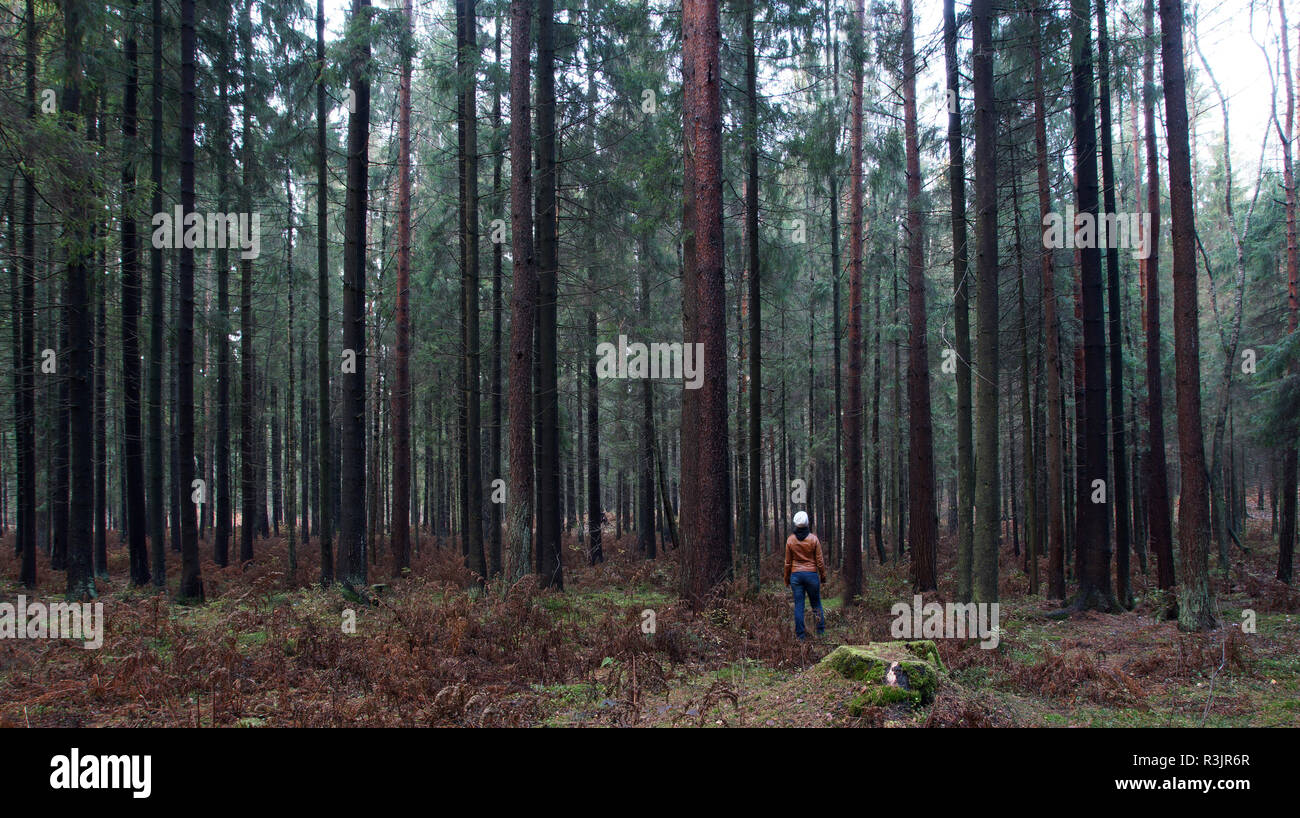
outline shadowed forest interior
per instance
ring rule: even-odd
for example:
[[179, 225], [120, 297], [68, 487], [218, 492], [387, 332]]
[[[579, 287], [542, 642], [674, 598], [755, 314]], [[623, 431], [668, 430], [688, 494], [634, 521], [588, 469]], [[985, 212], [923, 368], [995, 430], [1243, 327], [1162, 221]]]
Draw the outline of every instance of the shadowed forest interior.
[[[0, 562], [0, 599], [104, 602], [104, 648], [27, 640], [0, 644], [0, 725], [1291, 725], [1300, 724], [1300, 595], [1294, 584], [1300, 429], [1300, 272], [1294, 144], [1300, 77], [1300, 10], [1289, 0], [1250, 0], [1228, 9], [1176, 0], [532, 0], [112, 0], [5, 0], [0, 22]], [[920, 660], [938, 681], [910, 699], [864, 699], [835, 647], [889, 642], [913, 601], [999, 605], [995, 648], [940, 632]], [[800, 511], [820, 542], [825, 635], [807, 642], [792, 629], [788, 539], [804, 543]]]

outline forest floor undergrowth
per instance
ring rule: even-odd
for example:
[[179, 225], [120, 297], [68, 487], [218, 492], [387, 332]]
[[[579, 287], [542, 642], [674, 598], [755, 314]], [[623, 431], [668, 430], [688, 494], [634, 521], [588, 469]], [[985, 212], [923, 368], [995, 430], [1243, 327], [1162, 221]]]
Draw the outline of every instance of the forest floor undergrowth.
[[[254, 563], [220, 569], [206, 557], [202, 566], [207, 603], [190, 607], [127, 584], [127, 556], [109, 534], [109, 578], [98, 580], [105, 621], [103, 646], [92, 651], [71, 640], [0, 640], [0, 726], [471, 726], [488, 725], [795, 726], [1300, 726], [1300, 592], [1272, 580], [1277, 557], [1265, 520], [1254, 519], [1245, 533], [1249, 556], [1234, 547], [1229, 576], [1212, 571], [1224, 627], [1207, 634], [1185, 634], [1163, 618], [1160, 594], [1134, 559], [1134, 609], [1124, 614], [1081, 613], [1064, 620], [1047, 616], [1060, 605], [1028, 592], [1028, 581], [1010, 547], [1003, 549], [1000, 645], [987, 651], [975, 640], [937, 640], [947, 670], [933, 704], [914, 711], [898, 704], [851, 717], [847, 705], [859, 686], [816, 665], [834, 646], [890, 639], [891, 606], [913, 600], [906, 563], [867, 561], [861, 605], [846, 608], [835, 576], [825, 585], [826, 635], [801, 644], [793, 638], [792, 605], [775, 552], [764, 559], [762, 592], [750, 599], [734, 592], [696, 615], [677, 599], [675, 553], [648, 562], [636, 555], [634, 535], [605, 545], [606, 562], [590, 567], [571, 533], [565, 540], [565, 593], [539, 589], [531, 578], [506, 592], [498, 583], [479, 589], [463, 566], [457, 543], [423, 534], [409, 575], [390, 580], [383, 543], [370, 580], [381, 585], [371, 605], [316, 587], [315, 541], [301, 545], [298, 575], [287, 577], [287, 545], [282, 537], [258, 541]], [[11, 533], [0, 541], [0, 601], [62, 601], [64, 574], [43, 569], [35, 595], [19, 586]], [[925, 593], [925, 601], [944, 601], [952, 583], [951, 540], [940, 543], [940, 592]], [[177, 586], [179, 557], [169, 551], [169, 590]], [[1256, 633], [1242, 632], [1246, 609], [1254, 612]], [[642, 631], [652, 610], [654, 633]], [[344, 632], [351, 614], [356, 632]]]

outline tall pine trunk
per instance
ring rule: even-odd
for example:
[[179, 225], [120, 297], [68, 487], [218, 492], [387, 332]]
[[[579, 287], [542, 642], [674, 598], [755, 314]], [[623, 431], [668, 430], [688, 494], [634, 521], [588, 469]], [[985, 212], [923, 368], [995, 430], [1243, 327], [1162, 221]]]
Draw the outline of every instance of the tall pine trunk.
[[587, 385], [588, 398], [586, 408], [587, 429], [586, 444], [588, 490], [587, 497], [588, 540], [587, 545], [588, 562], [592, 565], [603, 561], [602, 530], [604, 515], [601, 499], [599, 401], [596, 348], [597, 344], [597, 314], [591, 303], [595, 297], [594, 292], [588, 292], [587, 341], [588, 348]]
[[[217, 418], [215, 464], [215, 489], [214, 562], [222, 568], [228, 564], [230, 535], [233, 516], [230, 475], [230, 402], [229, 385], [230, 363], [229, 292], [229, 251], [224, 245], [216, 251], [218, 314], [216, 318], [217, 352]], [[217, 209], [224, 213], [227, 203], [228, 167], [231, 151], [230, 120], [228, 103], [229, 71], [229, 50], [224, 37], [219, 45], [217, 64], [220, 109], [217, 131]], [[230, 3], [221, 3], [223, 27], [229, 25]]]
[[509, 383], [510, 461], [510, 490], [507, 496], [508, 518], [504, 558], [504, 571], [507, 582], [515, 583], [530, 572], [532, 560], [532, 513], [533, 475], [532, 402], [533, 336], [538, 293], [536, 261], [533, 250], [533, 236], [529, 75], [531, 4], [522, 0], [511, 0], [510, 130], [512, 277]]
[[1176, 391], [1181, 478], [1178, 525], [1180, 554], [1179, 627], [1188, 631], [1212, 630], [1218, 626], [1217, 611], [1208, 575], [1207, 550], [1209, 543], [1209, 505], [1201, 410], [1197, 271], [1195, 253], [1195, 221], [1183, 46], [1183, 12], [1181, 0], [1160, 0], [1163, 75], [1164, 79], [1173, 258]]
[[317, 339], [318, 387], [316, 407], [319, 479], [316, 512], [320, 554], [320, 585], [327, 588], [334, 582], [333, 525], [331, 502], [334, 482], [331, 447], [332, 430], [330, 404], [329, 303], [328, 231], [327, 116], [325, 81], [324, 19], [323, 0], [317, 0], [316, 25], [316, 81], [317, 101], [316, 120], [317, 132], [316, 149], [317, 183], [318, 327]]
[[[563, 589], [563, 574], [559, 501], [560, 491], [557, 332], [558, 267], [557, 144], [555, 83], [555, 21], [553, 0], [538, 0], [537, 124], [537, 159], [536, 220], [538, 273], [537, 338], [538, 349], [536, 397], [538, 405], [537, 518], [537, 564], [542, 586]], [[598, 538], [600, 524], [596, 521], [594, 530]], [[591, 391], [595, 407], [595, 388]]]
[[[96, 243], [94, 268], [101, 272], [90, 277], [91, 297], [95, 311], [92, 351], [93, 374], [91, 380], [93, 392], [93, 461], [94, 483], [93, 514], [93, 567], [96, 577], [108, 577], [107, 557], [108, 500], [107, 487], [107, 318], [106, 309], [108, 280], [104, 272], [106, 268], [105, 251], [106, 240], [97, 240], [98, 222], [92, 224], [92, 239]], [[97, 113], [96, 139], [100, 153], [104, 154], [106, 129], [102, 113]]]
[[[241, 469], [240, 489], [241, 493], [240, 563], [246, 563], [254, 558], [254, 538], [259, 518], [257, 466], [262, 442], [262, 427], [256, 416], [256, 382], [254, 332], [254, 310], [252, 300], [252, 259], [241, 258], [240, 307]], [[241, 150], [242, 175], [241, 188], [241, 210], [251, 214], [251, 195], [253, 152], [251, 142], [251, 54], [252, 46], [250, 0], [245, 1], [240, 13], [239, 36], [242, 63], [241, 96], [242, 121]]]
[[1147, 241], [1151, 252], [1141, 265], [1146, 299], [1144, 307], [1146, 344], [1145, 367], [1146, 371], [1148, 435], [1143, 474], [1146, 487], [1145, 502], [1151, 551], [1155, 553], [1157, 565], [1157, 587], [1170, 591], [1176, 582], [1172, 548], [1172, 524], [1164, 428], [1163, 381], [1159, 272], [1160, 223], [1159, 155], [1155, 130], [1155, 110], [1157, 106], [1157, 89], [1154, 78], [1155, 48], [1154, 18], [1155, 0], [1146, 0], [1144, 7], [1144, 121], [1147, 173], [1147, 207], [1151, 233]]
[[915, 592], [936, 589], [937, 525], [928, 351], [920, 169], [916, 103], [916, 60], [914, 48], [914, 17], [912, 0], [903, 0], [903, 61], [905, 149], [907, 172], [907, 204], [909, 315], [908, 393], [909, 411], [909, 519], [908, 539], [911, 550], [911, 579]]
[[[1109, 237], [1106, 245], [1110, 420], [1112, 456], [1111, 480], [1108, 489], [1114, 507], [1116, 574], [1116, 589], [1119, 603], [1126, 608], [1132, 605], [1130, 566], [1131, 541], [1128, 472], [1123, 389], [1123, 345], [1118, 242]], [[1097, 2], [1101, 148], [1104, 213], [1116, 213], [1116, 186], [1112, 143], [1109, 41], [1105, 1]]]
[[[1287, 103], [1285, 133], [1282, 137], [1286, 212], [1287, 262], [1286, 270], [1288, 286], [1288, 329], [1293, 334], [1297, 327], [1297, 279], [1300, 274], [1300, 264], [1297, 234], [1297, 194], [1293, 160], [1293, 147], [1295, 108], [1295, 91], [1292, 75], [1285, 4], [1279, 0], [1282, 51]], [[1287, 435], [1288, 442], [1281, 453], [1281, 484], [1282, 498], [1278, 528], [1279, 550], [1277, 578], [1286, 583], [1291, 582], [1293, 558], [1297, 529], [1297, 485], [1300, 468], [1293, 428]], [[1289, 373], [1295, 375], [1296, 368], [1293, 362]], [[1163, 27], [1165, 10], [1163, 3], [1161, 9]]]
[[366, 231], [368, 196], [368, 150], [370, 119], [369, 42], [363, 35], [370, 16], [370, 0], [355, 0], [352, 13], [355, 41], [350, 43], [348, 73], [350, 79], [352, 108], [348, 121], [344, 235], [343, 358], [340, 410], [341, 417], [339, 511], [339, 574], [344, 586], [363, 592], [368, 579], [366, 528], [367, 524], [366, 469], [366, 372], [367, 356], [365, 323], [366, 301]]
[[[755, 0], [746, 3], [745, 32], [746, 56], [746, 98], [744, 144], [746, 182], [744, 191], [745, 205], [744, 239], [747, 271], [747, 300], [750, 313], [748, 361], [749, 369], [747, 420], [748, 424], [747, 481], [754, 491], [761, 477], [761, 388], [762, 376], [761, 329], [761, 281], [759, 243], [757, 81], [757, 57], [754, 30]], [[745, 527], [748, 534], [742, 546], [745, 557], [746, 580], [749, 593], [758, 594], [760, 584], [760, 525], [758, 519], [758, 504], [751, 500], [747, 512], [749, 518]]]
[[[194, 467], [194, 364], [193, 341], [194, 319], [194, 261], [192, 248], [182, 247], [179, 260], [177, 350], [177, 447], [180, 467], [176, 474], [180, 493], [181, 577], [179, 596], [182, 600], [203, 602], [204, 592], [197, 549], [196, 507], [189, 499], [190, 481]], [[195, 130], [197, 47], [194, 0], [181, 0], [181, 126], [180, 149], [182, 213], [188, 214], [195, 212]]]
[[993, 76], [992, 0], [973, 0], [971, 7], [973, 34], [973, 86], [975, 119], [975, 172], [977, 312], [977, 334], [975, 354], [975, 370], [979, 376], [975, 383], [975, 523], [972, 552], [972, 580], [973, 600], [992, 604], [998, 600], [998, 554], [1000, 538], [998, 457], [998, 275], [996, 123]]
[[[89, 279], [89, 264], [94, 260], [88, 230], [94, 213], [89, 186], [78, 185], [71, 193], [65, 227], [69, 237], [65, 311], [69, 362], [66, 377], [68, 383], [69, 463], [69, 495], [66, 551], [67, 559], [67, 595], [73, 599], [90, 599], [96, 595], [93, 573], [92, 526], [94, 486], [92, 416], [93, 384]], [[74, 2], [64, 5], [64, 82], [61, 112], [67, 119], [69, 129], [74, 131], [80, 113], [83, 76], [82, 60], [83, 8]], [[89, 117], [93, 127], [93, 101]]]
[[411, 159], [410, 146], [411, 84], [413, 36], [413, 0], [404, 0], [403, 40], [407, 43], [402, 53], [398, 109], [399, 124], [398, 211], [398, 240], [395, 323], [395, 383], [392, 399], [393, 454], [393, 523], [390, 543], [393, 562], [392, 569], [394, 577], [399, 577], [410, 564], [410, 431], [409, 416], [410, 382], [409, 362], [410, 348], [409, 278], [411, 244], [410, 235], [411, 192], [410, 187]]
[[[1064, 459], [1062, 433], [1061, 361], [1059, 341], [1053, 251], [1045, 247], [1041, 252], [1041, 273], [1043, 312], [1042, 333], [1045, 339], [1046, 357], [1047, 404], [1045, 438], [1047, 478], [1048, 597], [1062, 601], [1065, 595], [1064, 556], [1065, 547], [1064, 478]], [[1051, 197], [1049, 184], [1043, 70], [1042, 35], [1044, 10], [1036, 9], [1034, 13], [1035, 32], [1033, 41], [1035, 138], [1039, 217], [1045, 221], [1051, 211]]]
[[[492, 296], [490, 441], [489, 461], [490, 477], [494, 483], [502, 475], [502, 432], [503, 410], [502, 379], [503, 264], [504, 242], [493, 235], [493, 283]], [[503, 145], [501, 135], [501, 90], [499, 84], [494, 83], [492, 124], [494, 161], [493, 170], [493, 220], [504, 220], [504, 199], [502, 187]], [[502, 504], [494, 501], [489, 507], [487, 555], [489, 576], [497, 577], [502, 573]], [[501, 64], [501, 20], [498, 15], [495, 23], [494, 66], [499, 71]]]
[[944, 39], [948, 110], [949, 179], [953, 252], [954, 296], [953, 307], [956, 350], [957, 472], [957, 599], [968, 602], [972, 597], [973, 495], [974, 485], [971, 359], [969, 311], [965, 162], [960, 101], [960, 66], [957, 53], [958, 33], [955, 12], [955, 0], [944, 0]]
[[863, 0], [857, 0], [850, 43], [853, 78], [852, 89], [850, 151], [850, 259], [848, 305], [846, 401], [843, 415], [845, 456], [845, 526], [843, 535], [844, 555], [845, 604], [855, 605], [862, 589], [863, 480], [862, 417], [862, 368], [863, 194], [862, 154], [863, 150], [863, 110], [865, 43], [865, 9]]
[[[21, 453], [19, 460], [19, 527], [17, 545], [21, 552], [20, 578], [25, 588], [35, 588], [37, 580], [36, 555], [36, 460], [35, 415], [35, 293], [36, 283], [35, 260], [35, 183], [31, 172], [24, 171], [23, 176], [23, 234], [21, 284], [21, 329], [18, 403], [19, 407], [16, 441]], [[25, 11], [25, 72], [28, 120], [34, 120], [36, 115], [36, 77], [37, 39], [34, 0], [27, 0]]]
[[[165, 329], [162, 249], [154, 245], [151, 254], [150, 294], [150, 317], [151, 327], [148, 364], [148, 496], [154, 499], [147, 508], [153, 584], [160, 589], [166, 586], [165, 564], [166, 556], [165, 529], [165, 511], [167, 499], [164, 493], [163, 414], [164, 399], [162, 374], [164, 362], [163, 339]], [[152, 12], [151, 159], [151, 180], [153, 187], [150, 210], [154, 213], [162, 212], [162, 187], [166, 183], [162, 176], [162, 110], [163, 82], [162, 53], [163, 43], [162, 0], [153, 0]]]
[[[656, 558], [656, 496], [654, 466], [654, 410], [652, 381], [648, 378], [641, 381], [641, 407], [639, 451], [638, 457], [640, 498], [637, 525], [638, 548], [647, 559]], [[639, 261], [638, 309], [643, 320], [647, 320], [649, 315], [649, 258], [643, 252]], [[756, 509], [756, 503], [751, 502], [751, 508]]]
[[295, 461], [296, 445], [294, 421], [294, 405], [302, 403], [296, 394], [295, 364], [294, 355], [295, 277], [293, 260], [294, 200], [290, 168], [285, 167], [285, 188], [287, 205], [286, 254], [288, 309], [289, 318], [286, 329], [287, 356], [286, 367], [288, 376], [287, 395], [283, 420], [285, 431], [284, 461], [285, 481], [285, 519], [287, 527], [288, 575], [289, 584], [296, 584], [298, 561], [297, 538], [298, 524], [297, 472]]
[[[1112, 611], [1116, 607], [1110, 575], [1111, 550], [1107, 519], [1116, 492], [1108, 477], [1105, 334], [1102, 274], [1099, 241], [1079, 241], [1080, 279], [1083, 326], [1083, 373], [1085, 417], [1078, 432], [1083, 442], [1076, 496], [1078, 505], [1076, 545], [1080, 559], [1079, 593], [1074, 608]], [[1072, 0], [1071, 46], [1072, 100], [1075, 141], [1077, 215], [1091, 216], [1095, 225], [1098, 212], [1097, 132], [1094, 101], [1091, 26], [1091, 0]]]
[[[684, 299], [695, 301], [695, 324], [685, 332], [685, 342], [702, 345], [703, 382], [698, 389], [684, 390], [683, 429], [691, 420], [697, 425], [693, 440], [683, 437], [682, 459], [696, 462], [692, 481], [683, 488], [692, 495], [689, 525], [684, 526], [683, 592], [692, 607], [700, 608], [722, 583], [730, 579], [732, 526], [730, 497], [724, 257], [723, 235], [719, 9], [717, 0], [685, 0], [683, 7], [684, 61], [691, 65], [684, 84], [684, 115], [690, 124], [685, 130], [693, 211], [689, 227], [694, 236], [693, 288], [683, 293]], [[694, 404], [694, 411], [686, 412], [685, 403]]]
[[458, 131], [461, 167], [461, 225], [462, 293], [465, 324], [463, 329], [464, 401], [465, 428], [463, 441], [465, 473], [463, 480], [465, 518], [462, 522], [463, 547], [468, 554], [470, 571], [482, 580], [487, 575], [483, 546], [481, 462], [479, 296], [478, 148], [477, 143], [476, 94], [477, 35], [474, 0], [459, 0], [457, 7], [459, 102]]
[[[832, 364], [834, 388], [834, 415], [838, 420], [842, 415], [842, 388], [840, 310], [840, 288], [841, 260], [839, 227], [838, 157], [835, 149], [838, 142], [838, 136], [830, 144], [831, 162], [828, 172], [829, 202], [830, 254], [832, 274]], [[831, 505], [833, 523], [827, 538], [832, 540], [831, 548], [832, 559], [837, 565], [842, 564], [841, 519], [842, 443], [843, 423], [833, 423], [835, 434], [833, 496]], [[832, 74], [832, 108], [838, 122], [839, 88], [839, 51], [838, 36], [832, 37], [833, 14], [830, 0], [825, 0], [825, 29]]]

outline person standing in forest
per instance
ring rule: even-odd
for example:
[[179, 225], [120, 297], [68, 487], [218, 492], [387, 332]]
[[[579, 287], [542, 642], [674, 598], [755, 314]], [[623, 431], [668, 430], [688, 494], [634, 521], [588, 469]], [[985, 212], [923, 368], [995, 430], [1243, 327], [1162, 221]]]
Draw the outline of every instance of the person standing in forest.
[[794, 604], [794, 620], [796, 637], [803, 641], [806, 635], [804, 619], [805, 593], [810, 600], [817, 615], [817, 636], [823, 636], [825, 623], [819, 588], [825, 580], [825, 567], [821, 544], [818, 537], [810, 531], [807, 512], [799, 511], [793, 516], [794, 532], [788, 536], [785, 546], [785, 562], [784, 577], [786, 585], [792, 589]]

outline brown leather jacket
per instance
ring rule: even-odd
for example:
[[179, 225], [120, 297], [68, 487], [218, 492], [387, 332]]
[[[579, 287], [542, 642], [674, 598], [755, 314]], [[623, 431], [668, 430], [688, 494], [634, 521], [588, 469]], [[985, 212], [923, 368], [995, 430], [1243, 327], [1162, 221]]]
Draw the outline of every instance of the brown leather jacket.
[[784, 580], [789, 585], [791, 572], [816, 571], [819, 575], [820, 581], [825, 582], [826, 578], [823, 556], [820, 540], [815, 534], [808, 532], [802, 540], [798, 539], [794, 534], [788, 536], [785, 547]]

